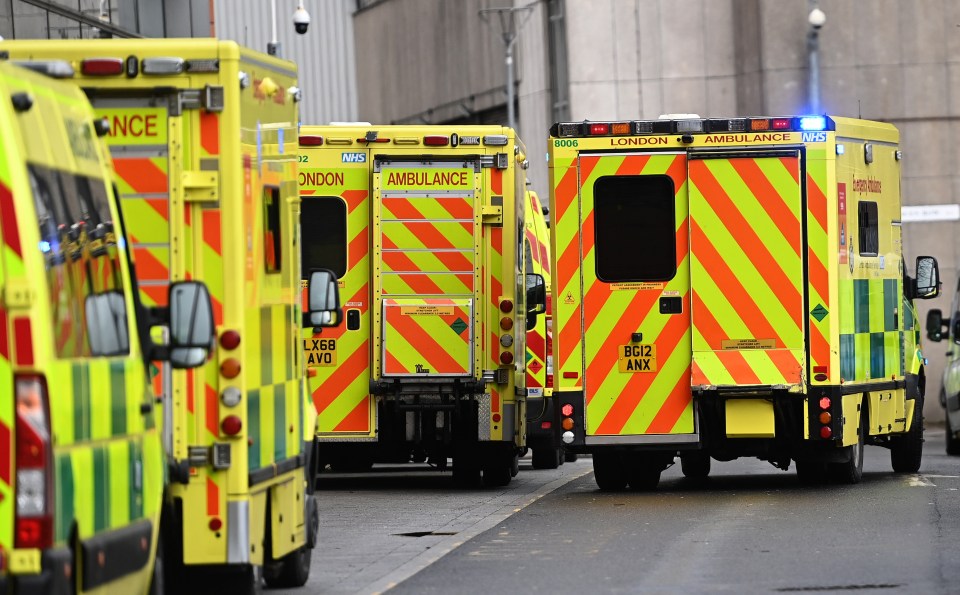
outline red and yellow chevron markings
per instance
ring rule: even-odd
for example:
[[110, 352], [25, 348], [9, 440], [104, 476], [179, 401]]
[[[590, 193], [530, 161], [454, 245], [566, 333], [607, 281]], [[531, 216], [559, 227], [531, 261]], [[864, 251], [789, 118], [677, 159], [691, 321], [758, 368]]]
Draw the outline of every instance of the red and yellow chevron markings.
[[385, 324], [383, 372], [385, 376], [402, 375], [469, 375], [472, 371], [472, 355], [471, 348], [472, 324], [471, 299], [406, 299], [384, 299], [384, 320]]
[[[810, 330], [809, 349], [811, 372], [808, 376], [810, 382], [833, 382], [837, 380], [831, 378], [830, 323], [829, 313], [832, 308], [829, 291], [829, 275], [827, 264], [831, 252], [828, 231], [828, 205], [825, 191], [826, 185], [826, 173], [823, 151], [808, 150], [806, 183], [807, 195], [807, 208], [810, 215], [807, 221], [807, 258], [809, 303], [808, 324]], [[828, 312], [828, 314], [819, 318], [811, 313], [815, 310]], [[812, 372], [819, 372], [827, 377], [821, 381], [816, 379], [819, 374]], [[822, 306], [822, 310], [818, 310], [818, 306]]]
[[800, 212], [799, 161], [798, 157], [768, 158], [692, 159], [689, 163], [692, 262], [691, 266], [694, 368], [693, 385], [780, 385], [801, 383], [804, 358], [804, 323]]
[[[666, 315], [659, 313], [659, 300], [667, 291], [689, 304], [688, 265], [688, 222], [686, 218], [686, 161], [682, 155], [648, 155], [581, 157], [582, 172], [586, 168], [584, 162], [591, 161], [589, 175], [581, 175], [581, 241], [584, 288], [583, 308], [585, 377], [587, 408], [587, 433], [593, 435], [693, 433], [690, 342], [691, 338], [689, 308], [685, 307], [680, 314]], [[594, 207], [593, 187], [597, 179], [612, 175], [666, 175], [673, 179], [676, 205], [675, 230], [676, 275], [669, 281], [644, 284], [640, 287], [622, 290], [596, 278]], [[656, 347], [656, 373], [623, 373], [618, 366], [620, 346], [630, 343], [635, 332], [643, 333], [642, 343]]]

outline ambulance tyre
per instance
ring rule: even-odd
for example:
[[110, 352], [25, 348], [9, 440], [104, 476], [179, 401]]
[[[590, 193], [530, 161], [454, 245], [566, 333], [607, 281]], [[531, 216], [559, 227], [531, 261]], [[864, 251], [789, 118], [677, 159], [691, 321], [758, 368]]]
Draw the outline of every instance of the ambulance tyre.
[[893, 470], [898, 473], [915, 473], [920, 469], [922, 457], [923, 439], [923, 416], [922, 412], [923, 398], [918, 396], [915, 400], [912, 423], [909, 431], [904, 435], [893, 437], [890, 442], [891, 462]]
[[161, 536], [158, 540], [154, 565], [149, 588], [148, 595], [162, 595], [166, 592], [164, 580], [163, 545]]
[[561, 463], [562, 455], [561, 449], [549, 447], [532, 448], [532, 465], [534, 469], [557, 469]]
[[684, 476], [690, 479], [704, 479], [708, 477], [711, 469], [711, 457], [704, 451], [698, 450], [680, 454], [681, 469]]
[[623, 491], [627, 486], [628, 481], [627, 472], [622, 456], [618, 453], [594, 453], [592, 458], [595, 478], [596, 483], [601, 491]]
[[571, 452], [569, 451], [565, 451], [564, 454], [564, 461], [567, 462], [576, 462], [578, 459], [578, 453]]
[[265, 564], [263, 571], [264, 580], [269, 588], [294, 588], [303, 586], [309, 578], [312, 555], [312, 549], [305, 545], [278, 560]]
[[485, 487], [502, 487], [508, 485], [514, 475], [515, 462], [517, 458], [515, 454], [511, 453], [508, 457], [500, 456], [494, 457], [489, 465], [483, 467], [482, 479]]
[[658, 486], [663, 468], [661, 462], [655, 458], [648, 458], [644, 456], [637, 456], [631, 463], [628, 472], [628, 483], [632, 491], [649, 491], [653, 490]]
[[945, 438], [946, 442], [946, 454], [954, 456], [956, 455], [960, 455], [960, 440], [956, 436], [956, 431], [952, 426], [950, 420], [949, 411], [946, 414], [946, 434]]
[[466, 454], [458, 455], [454, 454], [452, 474], [454, 485], [461, 488], [475, 488], [479, 486], [481, 482], [481, 468], [474, 458]]

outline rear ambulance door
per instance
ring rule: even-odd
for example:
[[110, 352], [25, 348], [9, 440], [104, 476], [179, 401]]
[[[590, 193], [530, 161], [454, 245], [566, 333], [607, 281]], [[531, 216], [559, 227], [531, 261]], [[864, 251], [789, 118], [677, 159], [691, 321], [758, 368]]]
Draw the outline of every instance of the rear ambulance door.
[[[548, 249], [549, 243], [544, 217], [539, 200], [535, 192], [528, 190], [525, 194], [525, 230], [524, 239], [525, 261], [525, 273], [543, 275], [548, 296], [550, 289], [550, 257]], [[537, 323], [534, 327], [527, 329], [525, 362], [526, 366], [526, 393], [528, 397], [543, 397], [548, 371], [548, 329], [550, 322], [550, 309], [544, 315], [537, 317]]]
[[304, 329], [304, 357], [310, 373], [308, 383], [313, 404], [318, 413], [317, 433], [327, 435], [375, 438], [375, 402], [369, 393], [370, 367], [370, 277], [373, 258], [370, 252], [370, 169], [368, 151], [344, 151], [339, 147], [301, 149], [299, 169], [301, 202], [302, 269], [304, 282], [313, 268], [328, 268], [337, 275], [345, 319], [339, 326], [322, 328], [316, 335], [311, 328]]
[[583, 283], [582, 316], [585, 365], [586, 430], [588, 443], [592, 437], [615, 441], [621, 436], [657, 435], [657, 441], [696, 442], [690, 381], [691, 349], [686, 168], [686, 153], [583, 154], [579, 157], [582, 242], [581, 255]]
[[374, 279], [375, 317], [382, 317], [382, 332], [377, 371], [384, 377], [418, 377], [427, 376], [474, 377], [476, 369], [474, 349], [478, 312], [475, 296], [477, 284], [479, 223], [474, 205], [481, 192], [480, 159], [449, 161], [405, 161], [376, 156], [373, 176], [374, 208], [374, 251], [382, 256]]
[[804, 340], [802, 206], [800, 153], [796, 149], [756, 152], [690, 153], [689, 167], [690, 230], [693, 339], [693, 385], [730, 386], [779, 386], [800, 384], [805, 363]]

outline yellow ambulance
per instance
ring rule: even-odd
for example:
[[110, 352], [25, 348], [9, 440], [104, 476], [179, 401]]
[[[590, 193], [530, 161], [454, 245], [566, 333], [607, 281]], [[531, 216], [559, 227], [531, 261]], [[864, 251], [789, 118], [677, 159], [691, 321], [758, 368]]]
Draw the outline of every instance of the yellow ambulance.
[[555, 373], [561, 437], [569, 449], [592, 453], [596, 479], [601, 489], [651, 489], [678, 454], [685, 476], [706, 477], [712, 461], [756, 456], [786, 470], [793, 461], [802, 481], [816, 482], [826, 477], [853, 483], [861, 479], [864, 444], [889, 447], [894, 471], [915, 472], [920, 465], [925, 378], [913, 299], [934, 297], [940, 291], [933, 257], [917, 258], [918, 279], [910, 278], [902, 260], [899, 132], [890, 124], [856, 119], [818, 116], [710, 118], [670, 116], [654, 120], [555, 123], [550, 138]]
[[151, 344], [146, 311], [139, 305], [125, 230], [111, 186], [108, 153], [97, 134], [107, 132], [79, 88], [0, 61], [0, 331], [0, 593], [144, 593], [161, 587], [161, 565], [153, 563], [159, 535], [165, 472], [157, 408], [146, 377], [149, 360], [165, 360], [178, 367], [195, 367], [205, 361], [214, 339], [210, 303], [204, 286], [193, 281], [167, 287], [169, 308], [156, 309], [151, 315], [172, 328], [171, 344], [165, 348]]
[[[258, 590], [263, 579], [271, 586], [298, 586], [306, 582], [318, 527], [312, 482], [305, 481], [312, 448], [315, 413], [305, 406], [305, 372], [299, 338], [304, 322], [300, 304], [299, 197], [296, 184], [298, 103], [301, 97], [295, 64], [216, 39], [9, 41], [1, 47], [11, 61], [25, 63], [81, 86], [110, 127], [105, 139], [111, 150], [122, 211], [129, 224], [129, 244], [137, 262], [141, 297], [149, 307], [166, 306], [167, 287], [181, 280], [200, 279], [209, 287], [218, 347], [208, 363], [195, 372], [161, 365], [153, 383], [163, 403], [163, 439], [169, 467], [164, 513], [164, 553], [168, 588], [207, 583], [238, 594]], [[315, 327], [336, 322], [336, 316], [318, 317]]]
[[344, 297], [345, 326], [303, 336], [313, 403], [319, 415], [317, 427], [320, 459], [337, 470], [366, 469], [375, 462], [428, 462], [443, 470], [452, 456], [454, 481], [468, 486], [480, 480], [489, 485], [505, 485], [516, 474], [525, 439], [525, 331], [546, 308], [543, 277], [525, 274], [525, 150], [511, 129], [498, 126], [382, 126], [358, 125], [301, 127], [300, 185], [304, 268], [321, 267], [335, 271]]

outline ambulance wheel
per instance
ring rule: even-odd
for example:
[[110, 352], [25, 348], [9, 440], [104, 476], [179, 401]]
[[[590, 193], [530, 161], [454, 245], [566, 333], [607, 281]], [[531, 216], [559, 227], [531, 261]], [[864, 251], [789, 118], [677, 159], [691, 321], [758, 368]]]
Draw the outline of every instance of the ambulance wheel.
[[818, 459], [795, 459], [797, 476], [801, 484], [810, 486], [822, 484], [826, 475], [826, 464]]
[[890, 442], [891, 462], [893, 470], [898, 473], [915, 473], [920, 469], [922, 456], [923, 440], [923, 416], [922, 412], [923, 402], [922, 397], [916, 397], [911, 426], [910, 430], [904, 435], [893, 437]]
[[500, 460], [494, 462], [490, 465], [483, 468], [482, 479], [484, 486], [489, 487], [502, 487], [509, 484], [513, 476], [514, 462], [516, 455], [512, 455], [505, 461], [500, 457], [496, 457]]
[[956, 436], [956, 431], [952, 426], [950, 420], [949, 412], [945, 411], [946, 419], [946, 434], [945, 438], [946, 444], [946, 454], [951, 455], [960, 455], [960, 440]]
[[164, 574], [162, 533], [158, 540], [152, 576], [149, 588], [148, 595], [162, 595], [166, 592], [164, 580]]
[[479, 486], [481, 482], [481, 471], [480, 467], [473, 458], [466, 456], [458, 456], [454, 455], [452, 473], [454, 485], [461, 488], [475, 488]]
[[866, 409], [861, 407], [860, 423], [858, 431], [858, 440], [856, 444], [844, 448], [849, 456], [847, 461], [840, 463], [831, 463], [827, 464], [827, 474], [831, 480], [839, 483], [852, 484], [859, 483], [862, 477], [863, 459], [865, 436], [868, 430]]
[[621, 456], [616, 453], [595, 453], [593, 456], [593, 464], [595, 479], [598, 486], [601, 491], [623, 491], [627, 486], [628, 481], [626, 469]]
[[303, 586], [309, 578], [312, 555], [312, 549], [305, 545], [280, 559], [264, 565], [263, 576], [267, 586], [271, 588], [294, 588]]
[[705, 452], [701, 450], [680, 454], [681, 469], [684, 476], [690, 479], [704, 479], [708, 477], [711, 469], [711, 457]]
[[534, 469], [557, 469], [561, 463], [562, 456], [561, 449], [555, 448], [534, 448], [532, 455], [532, 465]]
[[564, 451], [564, 461], [567, 462], [576, 462], [578, 459], [578, 453], [576, 453], [568, 451]]
[[262, 595], [263, 589], [263, 570], [261, 566], [249, 564], [229, 565], [197, 569], [197, 574], [193, 588], [198, 592], [208, 591], [212, 593], [229, 593], [233, 595]]
[[653, 490], [658, 486], [663, 468], [659, 461], [649, 459], [645, 457], [637, 457], [631, 464], [628, 471], [628, 482], [631, 490], [636, 491], [648, 491]]

